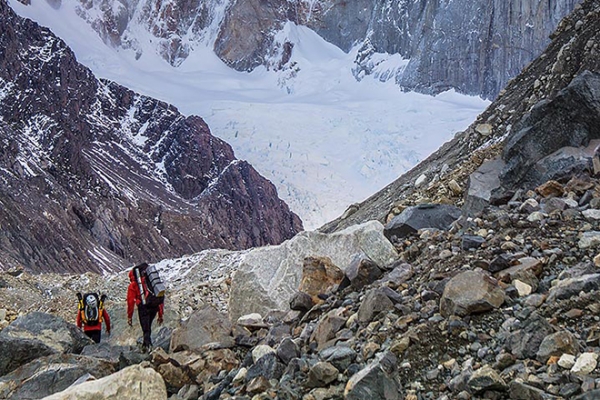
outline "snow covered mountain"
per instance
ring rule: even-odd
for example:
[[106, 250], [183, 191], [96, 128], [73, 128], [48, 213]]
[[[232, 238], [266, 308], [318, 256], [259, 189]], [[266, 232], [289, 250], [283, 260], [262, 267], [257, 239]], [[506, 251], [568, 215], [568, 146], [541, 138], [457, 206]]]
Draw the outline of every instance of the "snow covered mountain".
[[158, 260], [211, 248], [241, 249], [279, 243], [290, 238], [302, 229], [301, 221], [277, 195], [275, 187], [246, 162], [235, 159], [231, 147], [211, 134], [205, 122], [198, 116], [185, 117], [171, 105], [136, 93], [116, 83], [95, 78], [91, 71], [77, 62], [73, 53], [61, 40], [35, 23], [15, 15], [4, 0], [0, 0], [0, 156], [0, 225], [2, 229], [2, 245], [0, 249], [0, 270], [21, 265], [34, 272], [75, 272], [119, 270], [139, 260]]
[[[272, 71], [263, 66], [255, 68], [251, 73], [235, 71], [222, 62], [213, 52], [212, 41], [216, 40], [218, 23], [214, 22], [204, 32], [204, 42], [197, 42], [177, 68], [167, 63], [156, 49], [157, 39], [148, 34], [143, 24], [129, 24], [129, 29], [138, 32], [138, 50], [109, 47], [80, 15], [79, 2], [64, 0], [53, 8], [43, 0], [27, 6], [12, 0], [10, 5], [20, 14], [49, 27], [69, 44], [79, 60], [97, 75], [120, 83], [138, 92], [173, 104], [185, 115], [200, 115], [208, 124], [212, 133], [232, 145], [238, 158], [246, 160], [276, 185], [279, 194], [302, 219], [306, 229], [314, 229], [341, 215], [349, 205], [363, 200], [392, 181], [466, 127], [488, 103], [480, 98], [460, 95], [452, 91], [433, 97], [415, 93], [402, 93], [393, 81], [382, 82], [370, 77], [357, 81], [351, 70], [359, 49], [347, 53], [325, 41], [311, 29], [288, 21], [281, 29], [280, 36], [293, 43], [295, 49], [289, 61], [297, 68]], [[381, 63], [381, 68], [401, 69], [407, 62], [397, 55]], [[225, 3], [214, 4], [214, 15], [224, 15]]]

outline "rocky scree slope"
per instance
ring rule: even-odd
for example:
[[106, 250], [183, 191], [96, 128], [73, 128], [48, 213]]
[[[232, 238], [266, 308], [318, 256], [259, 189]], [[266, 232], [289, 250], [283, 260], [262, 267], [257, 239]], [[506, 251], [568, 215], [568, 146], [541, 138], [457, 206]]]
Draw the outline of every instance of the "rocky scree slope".
[[156, 260], [193, 253], [206, 248], [240, 249], [283, 242], [302, 229], [301, 221], [277, 195], [275, 187], [244, 161], [236, 160], [230, 146], [212, 135], [203, 120], [196, 116], [184, 117], [171, 105], [139, 95], [115, 83], [96, 79], [88, 69], [78, 64], [72, 51], [49, 31], [15, 15], [6, 2], [0, 3], [0, 140], [3, 144], [0, 155], [2, 244], [0, 254], [0, 269], [21, 265], [34, 272], [99, 271], [119, 270], [140, 260]]
[[[162, 57], [176, 67], [185, 60], [195, 46], [212, 45], [216, 54], [228, 65], [240, 71], [249, 71], [261, 65], [273, 70], [285, 70], [291, 77], [298, 66], [290, 62], [294, 45], [289, 38], [282, 39], [277, 35], [288, 21], [311, 28], [327, 41], [347, 52], [360, 45], [353, 71], [358, 80], [370, 74], [383, 81], [393, 79], [403, 88], [430, 93], [437, 93], [452, 88], [464, 93], [478, 95], [492, 99], [529, 62], [540, 54], [548, 43], [548, 36], [556, 27], [559, 20], [570, 12], [579, 1], [547, 2], [533, 0], [497, 1], [488, 2], [455, 0], [450, 2], [389, 0], [383, 1], [363, 0], [350, 2], [333, 0], [304, 1], [288, 0], [225, 0], [177, 2], [173, 1], [111, 1], [93, 2], [82, 0], [77, 12], [111, 45], [134, 49], [140, 57], [143, 46], [139, 31], [148, 32]], [[385, 67], [386, 55], [398, 55], [410, 61], [406, 67]], [[53, 1], [54, 7], [60, 7], [60, 1]]]

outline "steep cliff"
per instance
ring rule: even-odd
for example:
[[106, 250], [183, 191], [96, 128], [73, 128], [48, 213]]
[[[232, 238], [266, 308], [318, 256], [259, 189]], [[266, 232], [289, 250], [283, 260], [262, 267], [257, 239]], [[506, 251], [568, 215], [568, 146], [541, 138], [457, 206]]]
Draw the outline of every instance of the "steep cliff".
[[[205, 2], [194, 0], [179, 2], [164, 0], [158, 2], [122, 0], [80, 0], [79, 14], [91, 24], [108, 43], [141, 52], [146, 31], [153, 38], [158, 53], [172, 65], [179, 65], [196, 45], [211, 45], [218, 56], [227, 64], [240, 71], [249, 71], [262, 64], [272, 69], [285, 68], [293, 48], [291, 41], [278, 42], [273, 39], [287, 20], [310, 27], [326, 40], [348, 52], [355, 46], [359, 48], [353, 70], [358, 80], [372, 73], [379, 79], [394, 79], [404, 89], [434, 94], [452, 88], [464, 93], [494, 98], [510, 79], [547, 47], [549, 34], [556, 28], [558, 21], [572, 10], [579, 0], [553, 1], [527, 0], [493, 1], [387, 0], [383, 1], [359, 0], [351, 2], [336, 0], [243, 0], [213, 0]], [[397, 54], [410, 61], [405, 68], [381, 71], [381, 63], [387, 56]]]
[[78, 64], [71, 50], [49, 31], [15, 15], [3, 0], [0, 4], [0, 137], [3, 143], [0, 159], [1, 242], [0, 247], [0, 268], [22, 265], [34, 272], [48, 272], [117, 270], [140, 260], [155, 260], [187, 254], [208, 248], [240, 249], [283, 242], [302, 229], [301, 221], [277, 195], [275, 187], [245, 162], [236, 160], [230, 146], [212, 135], [201, 117], [181, 115], [173, 106], [135, 93], [113, 82], [97, 80], [88, 69]]

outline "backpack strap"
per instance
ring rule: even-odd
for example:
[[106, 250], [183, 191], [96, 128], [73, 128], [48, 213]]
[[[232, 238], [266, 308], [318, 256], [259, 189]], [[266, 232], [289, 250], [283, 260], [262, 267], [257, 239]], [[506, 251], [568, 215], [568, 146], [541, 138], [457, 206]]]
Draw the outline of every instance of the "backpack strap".
[[77, 292], [76, 295], [78, 299], [78, 311], [80, 315], [81, 320], [84, 324], [87, 323], [87, 318], [86, 318], [84, 310], [85, 308], [84, 300], [82, 294], [79, 292]]

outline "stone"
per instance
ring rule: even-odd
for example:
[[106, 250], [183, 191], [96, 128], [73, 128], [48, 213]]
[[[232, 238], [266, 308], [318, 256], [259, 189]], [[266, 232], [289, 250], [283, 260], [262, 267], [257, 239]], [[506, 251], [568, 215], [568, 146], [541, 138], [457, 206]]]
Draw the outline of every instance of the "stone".
[[476, 132], [477, 132], [483, 136], [489, 136], [491, 133], [492, 135], [493, 128], [491, 124], [478, 124], [475, 128]]
[[259, 329], [268, 327], [268, 325], [264, 322], [263, 318], [260, 314], [256, 313], [252, 313], [239, 317], [236, 322], [236, 323], [241, 326], [251, 329]]
[[598, 353], [587, 352], [583, 353], [577, 357], [576, 361], [570, 371], [576, 375], [587, 375], [591, 373], [597, 367]]
[[232, 326], [227, 316], [220, 313], [211, 306], [208, 306], [193, 313], [188, 320], [182, 322], [180, 326], [173, 331], [170, 347], [171, 352], [183, 350], [200, 350], [204, 346], [211, 343], [218, 343], [222, 347], [233, 347], [234, 341], [231, 332]]
[[546, 363], [551, 356], [561, 356], [564, 354], [577, 354], [579, 351], [579, 345], [576, 338], [569, 332], [565, 330], [553, 333], [545, 337], [539, 347], [536, 357], [541, 363]]
[[578, 243], [578, 247], [581, 249], [586, 249], [591, 247], [595, 247], [599, 245], [600, 245], [600, 232], [596, 231], [585, 231], [587, 232], [583, 232]]
[[497, 371], [488, 365], [485, 365], [474, 372], [469, 379], [467, 383], [472, 392], [476, 394], [484, 392], [488, 390], [504, 391], [508, 388], [504, 380]]
[[383, 225], [377, 221], [370, 221], [360, 225], [355, 225], [337, 233], [327, 234], [311, 231], [305, 231], [278, 246], [271, 246], [251, 249], [239, 259], [238, 264], [232, 265], [235, 271], [232, 281], [229, 296], [229, 316], [234, 320], [245, 314], [256, 312], [265, 315], [270, 309], [289, 310], [289, 299], [298, 291], [302, 273], [302, 263], [305, 258], [311, 256], [328, 257], [334, 265], [344, 267], [350, 264], [356, 253], [363, 253], [378, 265], [386, 265], [397, 259], [397, 253], [392, 244], [383, 236]]
[[541, 196], [546, 197], [560, 197], [564, 195], [565, 191], [564, 187], [558, 181], [550, 180], [541, 185], [536, 188], [536, 192], [540, 194]]
[[549, 294], [546, 302], [552, 302], [557, 300], [570, 298], [576, 296], [581, 292], [597, 291], [600, 287], [600, 274], [586, 274], [586, 275], [559, 280], [557, 284], [550, 288]]
[[542, 272], [543, 268], [542, 262], [538, 259], [534, 257], [523, 257], [518, 260], [518, 264], [512, 266], [506, 269], [500, 271], [495, 275], [498, 279], [504, 282], [510, 282], [521, 277], [525, 274], [530, 273], [535, 276], [540, 276]]
[[519, 297], [524, 297], [530, 295], [532, 292], [532, 286], [519, 280], [515, 280], [514, 279], [513, 284], [517, 290]]
[[121, 398], [145, 400], [163, 400], [167, 399], [167, 393], [165, 384], [161, 376], [151, 368], [144, 368], [139, 365], [134, 365], [106, 377], [72, 386], [65, 390], [47, 397], [44, 399], [51, 400], [66, 400], [70, 399], [91, 400], [97, 400]]
[[299, 291], [310, 295], [315, 303], [320, 303], [321, 301], [318, 296], [330, 292], [341, 283], [344, 277], [344, 273], [338, 266], [334, 265], [329, 257], [306, 257], [303, 262], [302, 271], [302, 276], [299, 287]]
[[289, 304], [291, 310], [300, 311], [305, 312], [311, 309], [315, 304], [312, 296], [307, 293], [302, 292], [298, 291], [292, 297]]
[[576, 357], [574, 355], [570, 354], [562, 354], [559, 359], [557, 363], [558, 365], [564, 369], [569, 369], [569, 370], [574, 366], [576, 361]]
[[344, 372], [356, 358], [357, 354], [354, 350], [349, 347], [345, 346], [334, 346], [325, 349], [318, 353], [321, 360], [325, 361], [333, 365], [339, 372]]
[[345, 272], [348, 279], [352, 287], [357, 291], [361, 289], [365, 286], [374, 282], [383, 275], [383, 272], [379, 266], [371, 260], [361, 254], [356, 256], [347, 268]]
[[252, 350], [252, 358], [254, 363], [256, 363], [259, 359], [268, 354], [272, 354], [276, 353], [275, 349], [267, 345], [256, 345]]
[[380, 357], [352, 376], [350, 378], [346, 384], [344, 391], [344, 400], [362, 400], [366, 399], [375, 400], [399, 400], [401, 399], [396, 382], [393, 375], [397, 364], [397, 359], [391, 352], [386, 352]]
[[494, 273], [504, 270], [510, 267], [511, 265], [512, 257], [506, 254], [501, 254], [493, 259], [490, 263], [488, 270], [489, 272]]
[[394, 237], [400, 239], [417, 232], [418, 230], [426, 228], [434, 228], [442, 230], [448, 230], [451, 224], [461, 216], [461, 211], [457, 207], [441, 204], [423, 204], [406, 208], [403, 212], [395, 217], [385, 226], [384, 234], [390, 241]]
[[285, 369], [284, 365], [279, 362], [277, 356], [274, 352], [266, 354], [258, 359], [252, 366], [248, 368], [246, 375], [246, 382], [250, 382], [257, 377], [260, 376], [264, 377], [269, 380], [272, 379], [280, 379]]
[[585, 147], [591, 140], [600, 138], [600, 131], [599, 114], [588, 110], [597, 110], [598, 98], [600, 91], [600, 74], [584, 71], [573, 79], [569, 85], [550, 100], [543, 100], [536, 104], [527, 115], [522, 118], [515, 126], [505, 142], [502, 157], [507, 164], [500, 177], [504, 187], [517, 187], [525, 182], [538, 185], [551, 179], [556, 179], [556, 175], [564, 175], [566, 169], [559, 161], [545, 166], [546, 173], [541, 173], [533, 168], [540, 160], [565, 147]]
[[505, 164], [500, 158], [494, 160], [485, 162], [474, 172], [469, 176], [466, 193], [465, 201], [462, 209], [465, 214], [471, 216], [478, 214], [492, 202], [493, 193], [500, 189], [500, 184], [499, 175]]
[[452, 278], [446, 285], [442, 296], [440, 300], [440, 313], [446, 318], [452, 315], [466, 316], [470, 314], [483, 312], [500, 307], [504, 301], [504, 292], [498, 285], [497, 281], [484, 272], [480, 271], [465, 271]]
[[553, 328], [543, 317], [536, 313], [534, 313], [522, 322], [523, 326], [509, 334], [506, 340], [505, 346], [514, 356], [520, 359], [525, 358], [535, 358], [544, 339], [555, 332]]
[[310, 370], [308, 375], [307, 386], [311, 388], [320, 387], [324, 387], [332, 382], [337, 379], [339, 372], [333, 365], [327, 362], [317, 362]]
[[344, 316], [345, 309], [341, 308], [332, 310], [322, 317], [314, 331], [310, 339], [317, 342], [319, 349], [323, 349], [330, 340], [334, 338], [336, 334], [345, 324], [348, 318]]
[[461, 246], [463, 250], [477, 249], [481, 247], [485, 242], [485, 238], [484, 238], [480, 236], [470, 235], [464, 235], [462, 238], [462, 242]]
[[283, 363], [287, 365], [292, 359], [300, 356], [300, 349], [296, 342], [290, 338], [284, 338], [277, 348], [276, 353]]
[[381, 312], [392, 309], [394, 305], [388, 296], [380, 289], [371, 289], [367, 293], [358, 310], [358, 321], [362, 324], [366, 324], [372, 321], [375, 316]]

